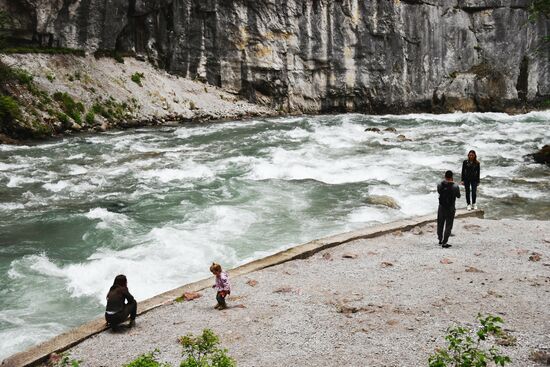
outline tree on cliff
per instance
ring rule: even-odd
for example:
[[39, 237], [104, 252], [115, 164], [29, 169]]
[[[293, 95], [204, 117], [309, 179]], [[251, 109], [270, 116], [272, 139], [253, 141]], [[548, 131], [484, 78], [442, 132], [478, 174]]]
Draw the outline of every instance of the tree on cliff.
[[533, 1], [529, 8], [530, 17], [529, 18], [533, 21], [542, 16], [547, 17], [545, 18], [550, 18], [550, 0], [533, 0]]

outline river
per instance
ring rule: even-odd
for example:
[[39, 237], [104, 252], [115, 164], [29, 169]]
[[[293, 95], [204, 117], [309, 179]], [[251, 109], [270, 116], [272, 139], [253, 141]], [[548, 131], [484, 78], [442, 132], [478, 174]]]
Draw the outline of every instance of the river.
[[[208, 266], [214, 260], [229, 268], [315, 238], [380, 223], [435, 212], [438, 204], [434, 187], [448, 168], [458, 173], [469, 149], [475, 149], [481, 162], [481, 182], [478, 202], [488, 218], [550, 219], [550, 168], [523, 157], [550, 142], [550, 111], [513, 116], [495, 113], [430, 115], [374, 116], [355, 114], [277, 118], [172, 127], [147, 128], [91, 135], [81, 134], [34, 145], [14, 146], [0, 145], [0, 360], [50, 337], [102, 315], [106, 293], [116, 274], [127, 274], [130, 291], [140, 300], [209, 275]], [[400, 205], [399, 209], [367, 204], [372, 195], [389, 195]], [[381, 128], [381, 132], [364, 131], [369, 127]], [[399, 142], [400, 133], [410, 140]], [[383, 131], [388, 127], [396, 128], [397, 132]], [[459, 208], [466, 205], [461, 198]]]

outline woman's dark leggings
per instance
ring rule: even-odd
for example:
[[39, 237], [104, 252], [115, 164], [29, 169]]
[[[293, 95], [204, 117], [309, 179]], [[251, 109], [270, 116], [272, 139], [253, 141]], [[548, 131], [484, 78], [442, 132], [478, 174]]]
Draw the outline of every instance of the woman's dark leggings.
[[[474, 181], [464, 181], [467, 205], [474, 204], [476, 203], [477, 190], [478, 182]], [[470, 199], [470, 191], [471, 193], [471, 202]]]
[[217, 292], [216, 299], [219, 305], [226, 307], [226, 303], [225, 299], [220, 292]]
[[134, 302], [126, 304], [124, 307], [124, 309], [112, 315], [105, 313], [105, 318], [107, 322], [110, 326], [115, 327], [119, 324], [125, 321], [129, 316], [132, 321], [136, 318], [137, 308], [137, 304], [134, 300]]

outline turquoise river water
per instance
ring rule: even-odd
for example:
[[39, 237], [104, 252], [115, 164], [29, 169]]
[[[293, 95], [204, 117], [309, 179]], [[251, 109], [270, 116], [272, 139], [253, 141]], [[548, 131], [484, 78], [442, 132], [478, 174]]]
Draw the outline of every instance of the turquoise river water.
[[[550, 111], [511, 116], [504, 114], [470, 114], [381, 116], [347, 115], [263, 119], [216, 124], [140, 129], [70, 137], [30, 146], [0, 146], [0, 359], [103, 314], [106, 292], [116, 274], [127, 274], [131, 291], [140, 300], [209, 275], [208, 266], [214, 260], [228, 268], [319, 237], [384, 222], [435, 212], [437, 207], [436, 185], [446, 168], [458, 172], [469, 148], [477, 150], [481, 165], [481, 183], [478, 202], [489, 218], [549, 219], [550, 207], [550, 167], [534, 163], [523, 156], [550, 142]], [[400, 210], [366, 203], [369, 195], [389, 195], [397, 201]], [[364, 132], [368, 127], [395, 128], [397, 132]], [[397, 134], [403, 134], [412, 141], [398, 141]], [[466, 206], [461, 198], [459, 207]]]

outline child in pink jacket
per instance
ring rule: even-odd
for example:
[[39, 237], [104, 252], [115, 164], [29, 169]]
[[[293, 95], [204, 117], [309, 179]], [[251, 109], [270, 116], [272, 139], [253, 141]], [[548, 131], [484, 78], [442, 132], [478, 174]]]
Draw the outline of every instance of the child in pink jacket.
[[216, 296], [217, 304], [214, 309], [222, 310], [227, 308], [226, 302], [225, 300], [226, 296], [230, 294], [231, 288], [227, 272], [222, 271], [222, 266], [216, 263], [212, 263], [210, 267], [210, 271], [214, 274], [216, 278], [213, 287], [217, 292]]

